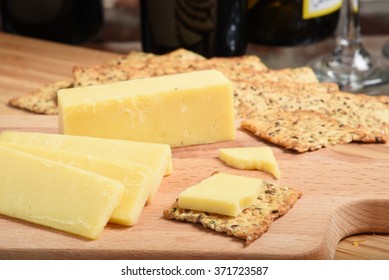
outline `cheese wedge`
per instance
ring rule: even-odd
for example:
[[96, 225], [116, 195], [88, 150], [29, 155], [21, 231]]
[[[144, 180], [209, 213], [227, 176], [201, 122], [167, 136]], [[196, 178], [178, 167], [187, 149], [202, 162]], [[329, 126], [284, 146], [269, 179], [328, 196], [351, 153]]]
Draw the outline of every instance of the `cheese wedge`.
[[198, 184], [188, 188], [179, 195], [178, 202], [179, 207], [199, 211], [208, 212], [236, 217], [238, 215], [246, 208], [252, 205], [260, 192], [262, 187], [262, 180], [260, 179], [222, 173], [218, 173], [202, 181]]
[[118, 205], [124, 192], [124, 186], [119, 182], [97, 174], [56, 162], [48, 160], [1, 146], [0, 151], [0, 214], [1, 214], [72, 233], [92, 239], [98, 238], [114, 210]]
[[235, 140], [235, 128], [233, 104], [232, 84], [222, 73], [215, 70], [206, 70], [180, 74], [133, 80], [108, 84], [65, 89], [58, 91], [59, 122], [60, 131], [65, 134], [120, 139], [168, 144], [172, 147], [177, 147], [231, 140]]
[[65, 151], [117, 160], [122, 160], [131, 163], [145, 164], [151, 169], [153, 176], [152, 180], [151, 191], [147, 201], [151, 202], [155, 195], [161, 183], [164, 174], [170, 174], [172, 171], [171, 150], [169, 146], [164, 144], [147, 143], [131, 141], [98, 138], [57, 134], [30, 132], [4, 131], [0, 135], [0, 141], [32, 145], [43, 147], [56, 149]]
[[227, 164], [233, 167], [240, 169], [256, 169], [261, 170], [272, 174], [276, 179], [280, 179], [281, 173], [271, 148], [267, 147], [241, 147], [239, 148], [227, 148], [219, 149], [219, 153], [218, 157]]
[[71, 152], [29, 145], [14, 143], [0, 142], [0, 146], [7, 147], [39, 157], [51, 160], [96, 173], [121, 182], [125, 188], [124, 194], [119, 204], [111, 215], [110, 222], [130, 226], [134, 225], [137, 221], [140, 215], [150, 193], [150, 189], [152, 181], [152, 176], [151, 169], [147, 166], [143, 164], [130, 163], [123, 161], [104, 158]]

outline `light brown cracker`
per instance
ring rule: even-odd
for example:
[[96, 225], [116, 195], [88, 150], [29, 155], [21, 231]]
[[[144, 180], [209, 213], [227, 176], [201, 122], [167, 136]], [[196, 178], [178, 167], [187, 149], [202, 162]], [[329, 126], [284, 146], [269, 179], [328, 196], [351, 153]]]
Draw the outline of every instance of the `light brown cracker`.
[[275, 110], [275, 109], [291, 111], [305, 109], [314, 110], [318, 108], [324, 111], [326, 107], [326, 103], [330, 96], [328, 93], [334, 92], [338, 92], [339, 89], [337, 85], [332, 83], [304, 83], [274, 82], [271, 81], [263, 83], [239, 81], [234, 83], [234, 104], [237, 117], [242, 118], [249, 118], [262, 113], [266, 110]]
[[115, 63], [91, 66], [76, 66], [73, 70], [74, 86], [86, 86], [110, 83], [134, 79], [153, 77], [164, 75], [181, 73], [193, 71], [194, 65], [206, 60], [204, 57], [189, 51], [182, 49], [177, 50], [164, 55], [151, 55], [135, 53], [136, 54], [129, 54], [126, 58], [119, 60]]
[[54, 115], [58, 113], [57, 100], [57, 90], [68, 88], [73, 86], [73, 79], [67, 79], [63, 80], [49, 84], [37, 89], [32, 92], [22, 96], [11, 99], [8, 103], [10, 106], [21, 109], [40, 114]]
[[301, 153], [303, 152], [315, 150], [332, 145], [349, 143], [353, 141], [360, 141], [365, 137], [364, 133], [356, 129], [351, 128], [326, 115], [314, 111], [300, 110], [288, 112], [286, 111], [267, 111], [253, 119], [249, 119], [241, 121], [241, 127], [251, 132], [257, 136], [274, 144], [282, 146], [287, 149], [291, 149]]
[[361, 94], [348, 93], [339, 91], [337, 85], [329, 83], [279, 83], [275, 82], [261, 83], [253, 83], [239, 82], [234, 84], [234, 103], [237, 117], [242, 118], [254, 118], [258, 115], [260, 115], [266, 110], [282, 110], [286, 111], [305, 110], [312, 110], [330, 117], [344, 125], [365, 132], [365, 137], [360, 141], [367, 142], [386, 142], [388, 137], [389, 115], [389, 105], [385, 103], [387, 99], [382, 96], [378, 97]]
[[301, 191], [295, 189], [278, 186], [267, 182], [263, 182], [263, 188], [252, 206], [246, 209], [236, 217], [232, 217], [211, 213], [197, 211], [180, 208], [176, 202], [169, 208], [163, 212], [163, 216], [168, 219], [172, 219], [195, 223], [201, 223], [204, 227], [209, 228], [218, 232], [224, 232], [242, 239], [246, 240], [246, 244], [250, 244], [267, 231], [274, 220], [288, 212], [302, 195]]
[[244, 69], [236, 73], [235, 72], [234, 81], [242, 81], [252, 83], [282, 82], [283, 83], [317, 83], [319, 82], [315, 74], [311, 68], [307, 67], [299, 67], [295, 68], [271, 69], [253, 71], [249, 69], [245, 71]]
[[388, 139], [389, 127], [389, 105], [381, 102], [379, 98], [362, 94], [358, 94], [342, 92], [337, 92], [332, 94], [327, 102], [327, 106], [330, 116], [342, 124], [359, 130], [365, 132], [365, 137], [360, 141], [370, 143], [376, 142], [379, 143], [386, 143]]
[[265, 65], [261, 63], [260, 59], [255, 56], [246, 56], [226, 58], [216, 58], [206, 59], [201, 56], [185, 50], [180, 49], [165, 55], [152, 56], [133, 63], [126, 62], [116, 65], [102, 65], [87, 67], [75, 67], [73, 71], [74, 82], [76, 86], [85, 86], [143, 78], [202, 70], [215, 69], [220, 71], [233, 81], [236, 77], [237, 73], [244, 71], [250, 71], [254, 74], [254, 71], [260, 71], [267, 69]]

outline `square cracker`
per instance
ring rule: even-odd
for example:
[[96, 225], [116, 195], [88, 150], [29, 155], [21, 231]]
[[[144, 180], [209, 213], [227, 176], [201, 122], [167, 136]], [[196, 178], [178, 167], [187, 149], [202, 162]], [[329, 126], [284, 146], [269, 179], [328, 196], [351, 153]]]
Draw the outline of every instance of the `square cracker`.
[[326, 115], [314, 111], [304, 110], [297, 110], [295, 111], [267, 111], [261, 115], [253, 119], [249, 119], [241, 121], [241, 127], [251, 132], [257, 136], [274, 144], [282, 146], [287, 149], [291, 149], [301, 153], [315, 150], [332, 145], [349, 143], [353, 141], [360, 141], [365, 137], [365, 133], [342, 124]]
[[262, 190], [253, 204], [236, 217], [231, 217], [223, 215], [185, 209], [179, 207], [177, 201], [163, 212], [163, 216], [168, 219], [172, 219], [195, 223], [200, 223], [205, 227], [219, 232], [223, 232], [245, 240], [247, 245], [253, 242], [268, 230], [272, 222], [277, 218], [287, 213], [302, 195], [301, 191], [295, 189], [279, 186], [263, 181]]
[[307, 67], [298, 67], [296, 68], [268, 69], [264, 69], [253, 71], [250, 69], [247, 70], [243, 69], [240, 71], [235, 73], [234, 81], [242, 81], [252, 83], [280, 82], [285, 83], [319, 83], [319, 82], [314, 72], [311, 68]]
[[71, 78], [48, 84], [29, 93], [25, 95], [13, 98], [8, 101], [8, 103], [10, 106], [29, 111], [40, 114], [53, 115], [58, 114], [57, 97], [57, 90], [62, 89], [68, 88], [73, 86], [73, 80]]
[[389, 129], [389, 105], [384, 102], [386, 98], [382, 97], [370, 96], [363, 94], [359, 94], [343, 92], [337, 92], [330, 95], [327, 105], [328, 114], [342, 124], [362, 131], [366, 134], [361, 141], [368, 143], [386, 143], [388, 139]]
[[257, 118], [267, 110], [282, 110], [290, 112], [297, 110], [311, 110], [328, 116], [337, 121], [341, 124], [361, 131], [365, 133], [365, 137], [360, 141], [364, 142], [380, 142], [384, 143], [387, 142], [389, 122], [389, 106], [386, 98], [343, 92], [339, 91], [337, 85], [329, 83], [307, 83], [303, 84], [295, 83], [281, 83], [277, 82], [259, 83], [253, 83], [239, 82], [234, 84], [234, 103], [238, 118]]
[[237, 79], [237, 73], [250, 71], [253, 75], [258, 71], [262, 71], [267, 69], [265, 65], [261, 63], [260, 59], [255, 56], [246, 56], [226, 58], [215, 58], [207, 59], [187, 51], [178, 50], [165, 55], [151, 56], [146, 59], [139, 60], [135, 63], [122, 63], [115, 65], [100, 65], [88, 67], [74, 67], [73, 72], [74, 82], [76, 86], [86, 86], [141, 78], [154, 77], [164, 75], [181, 73], [193, 71], [213, 69], [219, 70], [232, 80]]
[[329, 93], [338, 92], [339, 88], [336, 84], [330, 83], [301, 83], [279, 82], [269, 81], [264, 83], [254, 82], [238, 81], [233, 84], [234, 88], [234, 104], [237, 117], [242, 118], [248, 118], [266, 110], [272, 110], [276, 109], [290, 111], [302, 109], [311, 109], [313, 110], [319, 108], [324, 110], [326, 101], [330, 97]]

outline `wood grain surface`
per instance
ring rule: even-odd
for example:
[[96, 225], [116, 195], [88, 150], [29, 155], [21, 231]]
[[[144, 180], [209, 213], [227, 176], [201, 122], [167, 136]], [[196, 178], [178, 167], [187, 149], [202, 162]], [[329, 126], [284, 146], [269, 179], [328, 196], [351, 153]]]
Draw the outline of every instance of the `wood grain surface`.
[[[305, 154], [295, 154], [261, 141], [237, 127], [238, 137], [235, 141], [173, 149], [174, 174], [164, 179], [154, 203], [145, 207], [138, 224], [131, 228], [109, 224], [98, 241], [91, 241], [8, 217], [0, 216], [0, 259], [285, 259], [389, 259], [389, 160], [389, 146], [381, 144], [355, 144], [341, 145]], [[162, 219], [162, 211], [172, 203], [180, 191], [206, 177], [216, 170], [261, 178], [284, 185], [301, 189], [305, 193], [291, 211], [274, 222], [268, 232], [248, 247], [241, 240], [211, 231], [198, 225]], [[70, 76], [71, 69], [74, 65], [93, 64], [112, 58], [115, 54], [34, 40], [0, 33], [0, 130], [44, 131], [54, 133], [58, 130], [57, 117], [34, 115], [6, 106], [7, 99], [26, 93], [40, 85]], [[216, 158], [218, 147], [268, 145], [272, 147], [282, 172], [282, 178], [276, 181], [269, 175], [260, 171], [241, 171], [228, 167]]]

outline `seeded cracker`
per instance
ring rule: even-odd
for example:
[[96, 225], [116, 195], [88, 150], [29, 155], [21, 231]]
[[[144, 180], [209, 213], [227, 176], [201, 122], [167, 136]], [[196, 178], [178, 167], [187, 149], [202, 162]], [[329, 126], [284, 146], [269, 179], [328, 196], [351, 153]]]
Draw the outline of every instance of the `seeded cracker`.
[[250, 83], [240, 82], [234, 84], [234, 103], [237, 116], [244, 119], [253, 119], [260, 118], [264, 111], [269, 110], [287, 111], [289, 112], [297, 110], [311, 110], [329, 117], [343, 125], [362, 131], [366, 135], [359, 141], [366, 142], [380, 142], [384, 143], [387, 142], [389, 122], [389, 107], [384, 96], [379, 98], [362, 94], [356, 94], [343, 92], [339, 91], [337, 85], [329, 83], [320, 83], [316, 84], [312, 83], [301, 84], [295, 83]]
[[234, 102], [236, 114], [239, 118], [250, 118], [262, 113], [266, 110], [274, 110], [276, 109], [289, 111], [305, 109], [309, 109], [313, 110], [320, 108], [325, 112], [326, 102], [330, 96], [328, 93], [340, 91], [337, 85], [332, 83], [303, 83], [275, 82], [269, 81], [265, 83], [240, 81], [234, 83]]
[[246, 72], [251, 72], [254, 77], [254, 71], [262, 71], [267, 69], [265, 65], [261, 63], [260, 59], [255, 56], [247, 56], [228, 58], [216, 58], [206, 59], [198, 55], [188, 51], [179, 50], [165, 55], [155, 56], [150, 56], [141, 60], [136, 63], [123, 63], [116, 65], [101, 65], [86, 67], [74, 67], [73, 73], [75, 86], [85, 86], [115, 82], [127, 80], [151, 77], [195, 71], [213, 69], [218, 70], [225, 74], [229, 79], [233, 80], [237, 79], [237, 73]]
[[177, 201], [168, 209], [163, 212], [163, 216], [168, 219], [172, 219], [195, 223], [200, 223], [205, 227], [220, 232], [224, 232], [242, 239], [246, 240], [246, 244], [249, 245], [267, 231], [274, 220], [288, 212], [302, 195], [301, 191], [290, 188], [278, 186], [271, 183], [263, 182], [263, 187], [258, 197], [252, 205], [236, 217], [232, 217], [216, 214], [185, 209], [178, 207]]
[[32, 92], [22, 96], [11, 99], [8, 103], [11, 106], [33, 112], [40, 114], [54, 115], [58, 114], [57, 99], [57, 91], [60, 89], [70, 88], [73, 84], [73, 79], [67, 79], [61, 81], [55, 82], [44, 86]]
[[301, 153], [303, 152], [315, 150], [332, 145], [349, 143], [353, 141], [360, 141], [365, 137], [365, 133], [342, 124], [326, 115], [318, 113], [314, 111], [297, 110], [292, 112], [278, 111], [267, 111], [259, 117], [255, 119], [249, 119], [241, 121], [241, 127], [251, 132], [257, 136], [274, 144], [282, 146], [288, 149], [291, 149]]

